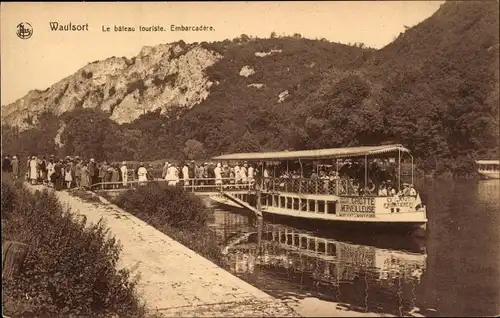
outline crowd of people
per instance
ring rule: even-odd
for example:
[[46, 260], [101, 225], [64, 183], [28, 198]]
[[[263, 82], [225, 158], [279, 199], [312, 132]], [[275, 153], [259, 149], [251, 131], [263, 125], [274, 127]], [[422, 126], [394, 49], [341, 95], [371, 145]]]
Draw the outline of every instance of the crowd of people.
[[[291, 170], [288, 164], [264, 165], [262, 171], [258, 165], [246, 162], [230, 164], [206, 162], [198, 165], [193, 161], [186, 161], [181, 163], [165, 162], [161, 169], [155, 169], [152, 165], [141, 162], [137, 164], [124, 162], [118, 163], [110, 163], [106, 161], [98, 162], [92, 158], [88, 159], [77, 156], [60, 158], [52, 156], [31, 156], [26, 160], [25, 179], [33, 184], [45, 184], [56, 189], [85, 188], [98, 187], [102, 189], [109, 189], [126, 187], [132, 183], [144, 184], [151, 180], [162, 180], [173, 186], [189, 186], [197, 189], [210, 188], [217, 186], [247, 187], [262, 183], [265, 189], [271, 188], [278, 190], [291, 189], [295, 191], [318, 193], [318, 184], [321, 193], [329, 194], [391, 196], [395, 195], [416, 195], [416, 190], [412, 184], [403, 183], [401, 189], [397, 192], [394, 180], [394, 173], [387, 161], [380, 164], [375, 161], [369, 166], [368, 181], [365, 185], [364, 167], [356, 162], [348, 160], [336, 167], [329, 165], [304, 165], [299, 168], [293, 165]], [[3, 158], [2, 167], [3, 172], [11, 172], [14, 179], [19, 179], [21, 167], [18, 156], [11, 157], [7, 155]]]

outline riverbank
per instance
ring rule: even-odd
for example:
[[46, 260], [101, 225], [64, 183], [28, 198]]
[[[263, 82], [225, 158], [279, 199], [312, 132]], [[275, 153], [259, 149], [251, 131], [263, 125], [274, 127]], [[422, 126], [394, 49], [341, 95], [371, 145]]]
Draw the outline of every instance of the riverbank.
[[[139, 273], [138, 292], [146, 303], [147, 310], [152, 313], [159, 313], [166, 316], [298, 316], [292, 309], [274, 298], [238, 278], [127, 212], [101, 198], [99, 202], [89, 203], [62, 190], [54, 193], [62, 203], [70, 206], [75, 213], [85, 216], [90, 223], [96, 223], [102, 218], [112, 234], [119, 240], [123, 248], [118, 267], [131, 269], [134, 274]], [[41, 190], [44, 186], [28, 186], [33, 190]]]

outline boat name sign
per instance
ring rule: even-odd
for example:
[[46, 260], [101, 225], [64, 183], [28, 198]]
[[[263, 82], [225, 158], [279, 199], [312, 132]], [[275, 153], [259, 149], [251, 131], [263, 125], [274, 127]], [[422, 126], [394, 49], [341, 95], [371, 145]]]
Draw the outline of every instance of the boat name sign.
[[384, 202], [384, 209], [397, 208], [409, 208], [413, 206], [415, 199], [414, 197], [406, 196], [398, 196], [394, 197], [388, 197], [386, 198], [386, 202]]
[[363, 197], [341, 197], [340, 200], [340, 207], [339, 216], [352, 217], [375, 217], [375, 198]]

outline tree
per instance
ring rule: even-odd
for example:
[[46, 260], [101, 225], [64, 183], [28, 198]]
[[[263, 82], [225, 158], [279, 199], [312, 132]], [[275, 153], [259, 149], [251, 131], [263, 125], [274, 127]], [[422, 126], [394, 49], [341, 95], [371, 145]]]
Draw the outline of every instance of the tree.
[[231, 145], [229, 151], [235, 153], [257, 152], [260, 151], [260, 145], [257, 140], [255, 136], [253, 136], [248, 130], [242, 137], [236, 140], [234, 144]]
[[194, 139], [190, 139], [185, 142], [184, 153], [188, 159], [192, 160], [197, 159], [202, 159], [206, 156], [206, 152], [202, 143]]

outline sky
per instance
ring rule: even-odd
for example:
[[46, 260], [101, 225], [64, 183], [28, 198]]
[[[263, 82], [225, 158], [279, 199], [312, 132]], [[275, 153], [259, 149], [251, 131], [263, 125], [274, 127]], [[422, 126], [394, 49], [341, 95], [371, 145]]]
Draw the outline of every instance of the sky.
[[[414, 26], [432, 15], [444, 1], [373, 1], [323, 2], [233, 2], [115, 3], [76, 3], [1, 3], [0, 9], [1, 25], [1, 105], [8, 104], [22, 97], [33, 89], [43, 90], [80, 69], [88, 63], [113, 56], [130, 58], [138, 54], [143, 46], [150, 46], [182, 40], [189, 42], [215, 41], [235, 38], [242, 34], [264, 38], [275, 32], [279, 35], [290, 35], [298, 33], [307, 38], [325, 38], [330, 41], [344, 43], [361, 42], [372, 48], [380, 48], [388, 44], [408, 27]], [[51, 31], [50, 22], [57, 22], [61, 24], [88, 25], [88, 31]], [[170, 31], [171, 25], [204, 25], [213, 27], [213, 31]], [[22, 22], [28, 22], [33, 27], [33, 35], [28, 39], [20, 39], [17, 35], [17, 26]], [[138, 32], [138, 26], [163, 26], [164, 32]], [[136, 32], [114, 32], [114, 25], [135, 26]], [[112, 32], [103, 32], [109, 28]]]

